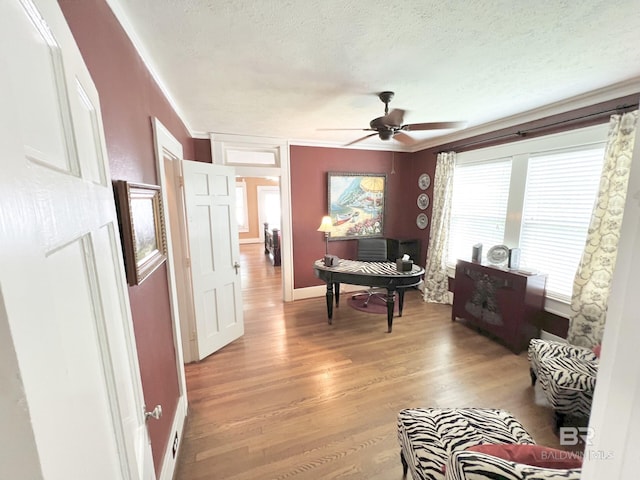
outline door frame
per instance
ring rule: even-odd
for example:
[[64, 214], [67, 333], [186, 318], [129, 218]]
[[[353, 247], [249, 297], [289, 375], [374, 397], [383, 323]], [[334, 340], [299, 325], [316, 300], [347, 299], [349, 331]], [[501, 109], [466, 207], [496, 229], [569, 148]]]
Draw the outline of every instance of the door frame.
[[[182, 275], [184, 269], [176, 268], [174, 252], [182, 252], [182, 243], [179, 238], [174, 242], [172, 238], [172, 231], [169, 217], [170, 209], [183, 207], [181, 203], [175, 206], [169, 203], [167, 188], [173, 188], [177, 198], [183, 198], [178, 187], [176, 175], [179, 171], [183, 150], [182, 146], [162, 123], [156, 118], [152, 118], [156, 163], [156, 167], [161, 193], [162, 203], [167, 207], [163, 209], [163, 219], [165, 226], [167, 250], [167, 272], [169, 291], [169, 296], [174, 340], [176, 368], [178, 373], [179, 398], [172, 426], [169, 447], [165, 452], [160, 473], [160, 480], [171, 480], [174, 474], [178, 452], [174, 456], [172, 445], [179, 450], [181, 445], [188, 404], [184, 364], [186, 355], [192, 355], [189, 329], [182, 326], [189, 320], [188, 308], [189, 301], [178, 293], [176, 275]], [[170, 170], [168, 178], [165, 162], [165, 157], [170, 163]], [[185, 254], [182, 258], [188, 258]], [[183, 332], [187, 334], [185, 339]]]
[[279, 177], [281, 209], [281, 223], [280, 227], [281, 239], [281, 251], [282, 263], [281, 267], [283, 302], [293, 301], [293, 258], [291, 208], [290, 161], [290, 144], [285, 140], [276, 138], [218, 134], [210, 134], [212, 157], [212, 163], [226, 166], [226, 151], [230, 149], [251, 150], [259, 152], [275, 152], [278, 157], [278, 164], [274, 166], [249, 165], [245, 166], [234, 165], [237, 177]]

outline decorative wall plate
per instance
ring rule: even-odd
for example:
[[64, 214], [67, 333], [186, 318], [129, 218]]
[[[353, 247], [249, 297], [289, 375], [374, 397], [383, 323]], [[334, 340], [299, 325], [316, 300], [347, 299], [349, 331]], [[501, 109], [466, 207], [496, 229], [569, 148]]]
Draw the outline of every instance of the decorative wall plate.
[[429, 197], [426, 193], [423, 193], [419, 195], [417, 199], [417, 203], [418, 207], [422, 210], [424, 210], [428, 207], [430, 202]]
[[487, 259], [491, 264], [496, 265], [500, 265], [506, 263], [509, 257], [509, 248], [505, 245], [497, 245], [492, 247], [491, 247], [487, 253]]
[[428, 224], [429, 219], [425, 213], [421, 213], [417, 216], [416, 221], [416, 223], [419, 228], [422, 229], [426, 228]]
[[431, 180], [430, 176], [426, 173], [424, 173], [420, 175], [418, 182], [419, 187], [421, 190], [425, 190], [430, 186]]

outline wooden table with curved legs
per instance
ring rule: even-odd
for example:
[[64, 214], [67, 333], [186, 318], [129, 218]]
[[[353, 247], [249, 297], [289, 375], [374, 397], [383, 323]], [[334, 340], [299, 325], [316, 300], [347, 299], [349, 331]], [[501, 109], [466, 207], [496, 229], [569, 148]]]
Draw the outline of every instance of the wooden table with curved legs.
[[388, 333], [392, 332], [393, 314], [395, 305], [396, 291], [398, 295], [398, 314], [402, 316], [405, 289], [420, 284], [424, 269], [414, 264], [410, 271], [398, 271], [394, 262], [371, 262], [340, 259], [337, 266], [325, 266], [322, 260], [317, 260], [314, 264], [314, 272], [317, 277], [325, 281], [327, 285], [326, 299], [328, 318], [328, 324], [332, 324], [334, 297], [336, 309], [339, 305], [340, 287], [341, 283], [374, 287], [387, 288], [387, 313]]

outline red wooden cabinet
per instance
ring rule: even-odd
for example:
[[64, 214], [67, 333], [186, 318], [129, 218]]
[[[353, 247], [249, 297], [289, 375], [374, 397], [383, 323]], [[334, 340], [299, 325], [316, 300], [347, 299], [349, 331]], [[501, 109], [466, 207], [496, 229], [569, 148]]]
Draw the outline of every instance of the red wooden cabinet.
[[543, 312], [547, 274], [526, 274], [516, 271], [466, 261], [457, 260], [452, 313], [452, 321], [459, 318], [499, 339], [516, 354], [527, 348], [530, 339], [539, 336], [539, 329], [536, 324], [539, 315]]

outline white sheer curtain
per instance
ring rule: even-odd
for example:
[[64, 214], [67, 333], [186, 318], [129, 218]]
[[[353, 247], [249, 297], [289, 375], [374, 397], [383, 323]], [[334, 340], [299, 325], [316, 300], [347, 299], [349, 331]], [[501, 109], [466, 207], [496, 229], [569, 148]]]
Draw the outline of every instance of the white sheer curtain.
[[601, 342], [606, 318], [609, 291], [616, 259], [620, 231], [623, 215], [638, 116], [638, 110], [620, 115], [613, 115], [611, 119], [599, 190], [594, 207], [582, 258], [575, 277], [571, 305], [570, 325], [567, 339], [570, 343], [587, 347], [593, 347]]
[[438, 153], [434, 182], [431, 226], [425, 270], [424, 289], [424, 301], [432, 303], [440, 303], [449, 304], [448, 277], [446, 265], [451, 208], [453, 188], [453, 180], [456, 156], [455, 152]]

